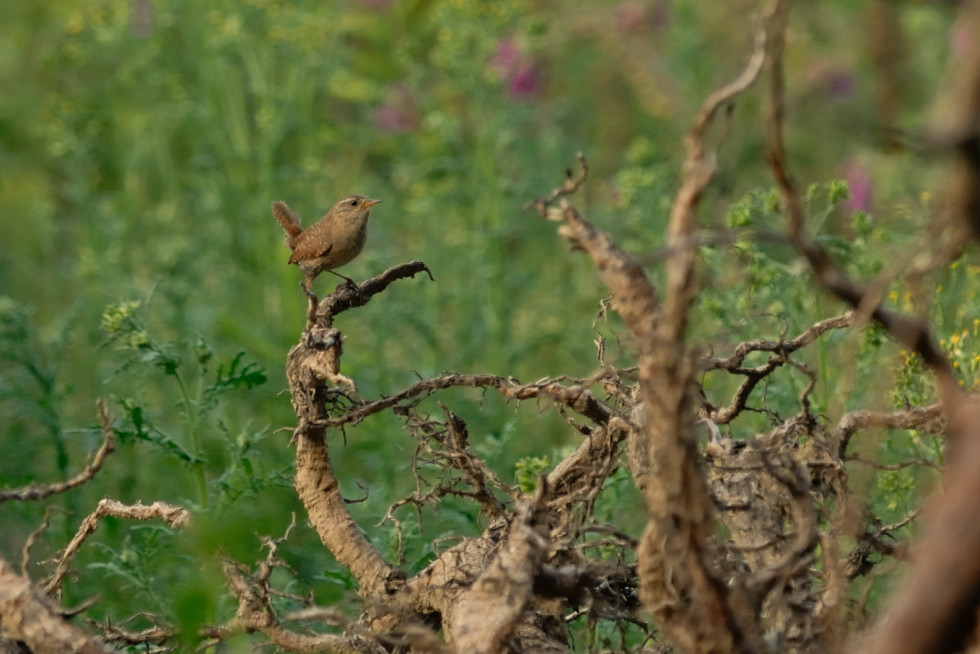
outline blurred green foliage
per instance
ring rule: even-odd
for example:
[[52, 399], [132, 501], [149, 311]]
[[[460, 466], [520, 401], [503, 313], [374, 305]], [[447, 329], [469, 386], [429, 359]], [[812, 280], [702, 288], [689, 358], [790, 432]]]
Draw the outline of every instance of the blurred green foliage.
[[[285, 354], [301, 332], [306, 301], [268, 206], [284, 199], [309, 223], [341, 196], [358, 191], [386, 200], [373, 213], [368, 248], [345, 272], [361, 279], [411, 258], [426, 261], [437, 280], [405, 280], [337, 322], [346, 335], [344, 370], [370, 398], [447, 369], [531, 378], [594, 372], [596, 330], [616, 345], [623, 331], [615, 315], [592, 325], [604, 294], [590, 265], [522, 205], [556, 186], [579, 150], [590, 159], [593, 177], [577, 201], [585, 213], [631, 251], [647, 258], [657, 279], [657, 253], [679, 172], [682, 136], [703, 95], [738, 72], [747, 54], [757, 2], [478, 0], [281, 1], [78, 0], [3, 3], [0, 16], [0, 210], [3, 229], [0, 257], [0, 483], [9, 487], [70, 477], [99, 442], [94, 399], [111, 395], [121, 444], [95, 482], [51, 503], [64, 508], [35, 550], [40, 560], [54, 555], [99, 498], [186, 503], [198, 513], [190, 535], [107, 521], [79, 557], [65, 603], [102, 593], [93, 615], [124, 619], [139, 607], [165, 615], [187, 632], [223, 605], [207, 555], [218, 550], [252, 562], [261, 536], [282, 534], [299, 505], [290, 487], [289, 406], [283, 371]], [[796, 6], [788, 53], [788, 147], [794, 172], [805, 185], [810, 227], [855, 276], [873, 276], [919, 249], [940, 168], [909, 153], [878, 148], [878, 73], [866, 48], [866, 3], [837, 0]], [[779, 231], [780, 219], [764, 166], [759, 94], [740, 100], [719, 156], [719, 179], [702, 206], [706, 225], [742, 230], [733, 247], [704, 246], [704, 292], [692, 339], [720, 354], [744, 338], [790, 336], [842, 308], [816, 291], [802, 264], [782, 245], [748, 237], [746, 229]], [[928, 401], [933, 392], [918, 363], [873, 331], [829, 335], [802, 356], [822, 374], [814, 401], [829, 421], [851, 408], [884, 408]], [[439, 397], [468, 423], [474, 448], [506, 480], [527, 489], [579, 439], [552, 410], [510, 406], [493, 395], [454, 391]], [[369, 499], [351, 508], [362, 525], [375, 525], [390, 503], [415, 488], [400, 463], [415, 447], [395, 417], [375, 416], [330, 442], [345, 493], [359, 496], [358, 482], [371, 488]], [[898, 125], [919, 125], [941, 82], [955, 14], [934, 3], [894, 3], [908, 46], [902, 52]], [[976, 265], [965, 261], [939, 276], [927, 298], [895, 281], [887, 297], [900, 309], [930, 314], [969, 386], [978, 383]], [[282, 554], [323, 605], [346, 597], [353, 584], [301, 522]], [[436, 538], [480, 529], [474, 506], [451, 502], [419, 523], [405, 514], [407, 568], [417, 569], [437, 551]], [[752, 399], [768, 408], [733, 425], [733, 436], [747, 437], [796, 412], [806, 378], [786, 368]], [[910, 510], [923, 480], [900, 471], [876, 476], [873, 499], [892, 518]], [[642, 529], [642, 510], [627, 475], [616, 473], [599, 499], [597, 515], [629, 519], [628, 532]], [[44, 506], [2, 505], [0, 554], [14, 558]], [[877, 435], [876, 452], [886, 462], [915, 456], [938, 460], [939, 447], [913, 434]], [[725, 401], [736, 382], [714, 373], [702, 380], [712, 401]], [[391, 531], [367, 530], [388, 556], [398, 548]], [[609, 364], [630, 365], [629, 343], [607, 351]], [[620, 637], [604, 627], [583, 640], [603, 645]], [[322, 294], [334, 281], [317, 280]]]

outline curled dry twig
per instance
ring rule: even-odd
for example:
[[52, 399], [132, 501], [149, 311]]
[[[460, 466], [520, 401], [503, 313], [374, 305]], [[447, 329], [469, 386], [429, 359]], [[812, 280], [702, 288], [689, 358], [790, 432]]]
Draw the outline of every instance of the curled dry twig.
[[229, 588], [239, 604], [235, 617], [226, 624], [204, 630], [205, 634], [213, 639], [215, 643], [243, 633], [260, 632], [274, 644], [288, 651], [310, 653], [332, 651], [350, 654], [369, 652], [381, 654], [385, 651], [384, 647], [372, 640], [357, 636], [329, 634], [303, 634], [284, 628], [270, 605], [268, 586], [248, 578], [245, 570], [233, 562], [225, 560], [221, 566]]
[[430, 280], [435, 281], [430, 269], [422, 261], [413, 261], [395, 266], [355, 286], [340, 284], [335, 291], [324, 298], [319, 304], [312, 322], [320, 327], [330, 327], [335, 316], [345, 311], [366, 305], [374, 295], [381, 293], [393, 282], [412, 277], [423, 272], [429, 276]]
[[[376, 640], [358, 633], [356, 629], [345, 635], [299, 633], [283, 626], [272, 605], [272, 596], [279, 594], [271, 585], [271, 575], [274, 570], [286, 565], [278, 556], [279, 547], [285, 542], [296, 525], [295, 513], [283, 536], [277, 538], [264, 538], [264, 546], [269, 550], [263, 560], [259, 560], [255, 573], [250, 573], [247, 567], [227, 559], [222, 562], [222, 569], [230, 591], [238, 602], [238, 607], [234, 618], [221, 625], [203, 628], [203, 635], [212, 639], [212, 645], [243, 633], [260, 632], [272, 643], [288, 651], [313, 653], [327, 650], [351, 654], [365, 652], [383, 653], [386, 649]], [[328, 622], [349, 626], [349, 621], [338, 614], [314, 608], [288, 614], [286, 619], [319, 620], [326, 618]]]
[[100, 631], [105, 642], [111, 644], [132, 647], [140, 646], [138, 651], [149, 654], [174, 652], [173, 647], [165, 645], [175, 637], [176, 633], [175, 629], [158, 626], [153, 626], [138, 630], [130, 629], [125, 626], [127, 621], [120, 623], [107, 622], [103, 623], [89, 621], [89, 623]]
[[[854, 312], [849, 312], [842, 315], [818, 321], [793, 339], [775, 341], [763, 339], [757, 339], [739, 344], [731, 356], [724, 358], [709, 357], [702, 360], [702, 367], [707, 371], [720, 369], [746, 378], [736, 391], [727, 407], [706, 406], [707, 417], [716, 424], [728, 424], [746, 409], [748, 399], [754, 389], [777, 368], [785, 364], [797, 365], [789, 358], [790, 354], [812, 343], [821, 335], [831, 330], [850, 327], [854, 322]], [[753, 368], [743, 367], [744, 359], [752, 352], [769, 352], [774, 353], [766, 362]]]
[[[420, 414], [410, 407], [399, 408], [396, 412], [406, 416], [406, 428], [417, 439], [411, 467], [416, 481], [416, 490], [409, 496], [394, 502], [378, 525], [388, 522], [394, 525], [398, 543], [397, 556], [399, 563], [403, 563], [403, 526], [395, 513], [404, 506], [414, 506], [420, 530], [422, 523], [421, 509], [427, 505], [436, 505], [447, 496], [469, 498], [480, 505], [485, 516], [492, 522], [508, 519], [509, 511], [507, 504], [496, 496], [495, 490], [512, 501], [518, 499], [519, 494], [516, 488], [505, 485], [487, 464], [469, 449], [469, 435], [465, 422], [441, 402], [440, 407], [446, 415], [445, 423]], [[432, 480], [422, 470], [435, 471], [439, 479]]]
[[524, 206], [525, 210], [533, 208], [544, 218], [547, 212], [547, 208], [551, 205], [560, 197], [574, 195], [582, 186], [588, 178], [588, 163], [583, 153], [577, 153], [577, 159], [580, 167], [576, 173], [571, 169], [567, 169], [565, 175], [566, 179], [562, 185], [557, 187], [546, 197], [533, 200]]
[[25, 488], [5, 490], [0, 491], [0, 504], [10, 500], [26, 501], [43, 499], [52, 495], [63, 493], [82, 485], [93, 478], [102, 467], [108, 455], [115, 451], [115, 439], [112, 425], [113, 419], [107, 408], [105, 400], [99, 399], [97, 403], [100, 419], [101, 431], [103, 438], [103, 442], [88, 465], [73, 478], [63, 482], [40, 485], [31, 485]]
[[503, 396], [517, 401], [543, 398], [552, 399], [597, 423], [605, 423], [617, 414], [613, 409], [598, 399], [589, 389], [578, 383], [566, 386], [553, 379], [547, 379], [529, 384], [523, 384], [511, 377], [483, 374], [448, 373], [438, 377], [422, 380], [395, 394], [364, 404], [337, 416], [319, 420], [313, 424], [322, 427], [335, 427], [347, 424], [356, 424], [367, 417], [385, 410], [403, 406], [412, 406], [409, 400], [416, 402], [439, 390], [453, 387], [490, 388], [499, 391]]
[[865, 410], [857, 410], [849, 412], [840, 418], [834, 430], [834, 440], [838, 443], [841, 454], [846, 450], [852, 436], [859, 430], [876, 429], [913, 429], [935, 434], [945, 433], [946, 427], [941, 405], [936, 403], [921, 407], [910, 407], [904, 410], [889, 412], [877, 412]]
[[144, 521], [154, 519], [162, 519], [175, 529], [186, 527], [190, 518], [190, 513], [186, 508], [157, 501], [150, 505], [137, 504], [127, 505], [116, 500], [105, 498], [99, 502], [95, 510], [83, 520], [76, 534], [59, 558], [55, 571], [44, 585], [45, 592], [52, 596], [60, 594], [60, 587], [72, 561], [85, 541], [96, 531], [100, 520], [107, 517]]

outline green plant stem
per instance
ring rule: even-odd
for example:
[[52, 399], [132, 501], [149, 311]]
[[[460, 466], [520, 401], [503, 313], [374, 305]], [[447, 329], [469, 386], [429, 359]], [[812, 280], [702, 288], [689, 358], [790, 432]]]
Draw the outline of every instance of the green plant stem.
[[935, 459], [938, 465], [945, 466], [943, 444], [936, 435], [932, 435], [931, 440]]
[[173, 375], [177, 381], [185, 409], [187, 424], [189, 447], [196, 460], [193, 465], [198, 486], [199, 498], [202, 507], [206, 507], [208, 502], [206, 476], [203, 465], [199, 460], [201, 456], [196, 416], [189, 393], [179, 370], [174, 370]]
[[[207, 483], [199, 440], [198, 428], [196, 412], [186, 385], [179, 371], [174, 369], [173, 374], [178, 384], [184, 405], [187, 422], [189, 446], [196, 461], [192, 464], [197, 482], [201, 507], [208, 506]], [[216, 608], [213, 600], [206, 603], [205, 616], [206, 622], [213, 624], [216, 618]], [[199, 385], [198, 392], [198, 398], [200, 398], [201, 390]], [[209, 648], [208, 652], [216, 651]]]

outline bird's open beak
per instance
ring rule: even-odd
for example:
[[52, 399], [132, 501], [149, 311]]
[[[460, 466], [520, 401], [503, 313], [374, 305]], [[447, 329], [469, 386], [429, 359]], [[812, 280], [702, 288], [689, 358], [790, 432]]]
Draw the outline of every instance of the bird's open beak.
[[364, 205], [365, 208], [369, 208], [381, 202], [383, 200], [377, 199], [370, 199], [370, 198], [365, 200]]

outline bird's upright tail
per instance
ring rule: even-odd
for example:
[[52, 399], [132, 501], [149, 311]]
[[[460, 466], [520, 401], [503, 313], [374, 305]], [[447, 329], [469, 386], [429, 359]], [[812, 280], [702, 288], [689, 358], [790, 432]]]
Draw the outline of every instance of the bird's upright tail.
[[292, 212], [286, 203], [278, 201], [271, 204], [271, 208], [273, 215], [285, 231], [286, 235], [286, 244], [291, 250], [294, 249], [295, 238], [303, 232], [298, 216]]

